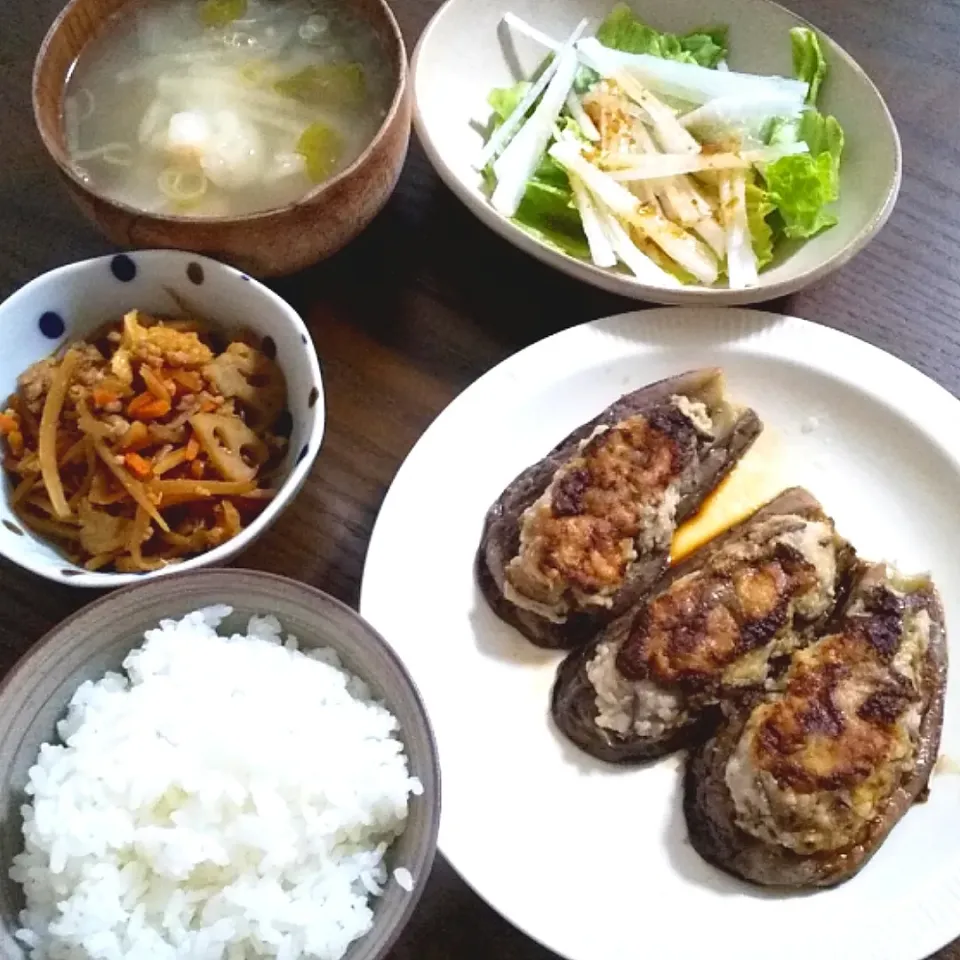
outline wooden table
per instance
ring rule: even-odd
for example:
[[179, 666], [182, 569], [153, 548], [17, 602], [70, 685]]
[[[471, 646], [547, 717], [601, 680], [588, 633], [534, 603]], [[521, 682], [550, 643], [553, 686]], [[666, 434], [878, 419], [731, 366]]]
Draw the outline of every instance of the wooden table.
[[[351, 248], [319, 267], [274, 285], [308, 319], [324, 369], [329, 417], [325, 442], [309, 481], [294, 505], [241, 563], [309, 581], [355, 606], [368, 538], [381, 501], [404, 456], [429, 423], [452, 398], [502, 358], [556, 330], [637, 306], [578, 284], [519, 253], [479, 224], [443, 187], [414, 141], [400, 185], [384, 213]], [[930, 375], [956, 394], [960, 391], [960, 142], [956, 91], [960, 90], [960, 3], [950, 0], [792, 0], [792, 7], [828, 32], [857, 58], [885, 94], [903, 137], [905, 175], [898, 207], [880, 237], [847, 267], [813, 289], [766, 306], [839, 328], [885, 348]], [[28, 81], [35, 52], [60, 0], [3, 0], [0, 57], [0, 297], [47, 269], [111, 249], [67, 200], [33, 130]], [[508, 958], [546, 960], [553, 956], [499, 919], [439, 858], [419, 910], [392, 956], [395, 960]], [[0, 561], [0, 672], [54, 624], [92, 596], [52, 585]], [[394, 0], [394, 6], [411, 49], [439, 0]], [[960, 960], [960, 941], [937, 956]]]

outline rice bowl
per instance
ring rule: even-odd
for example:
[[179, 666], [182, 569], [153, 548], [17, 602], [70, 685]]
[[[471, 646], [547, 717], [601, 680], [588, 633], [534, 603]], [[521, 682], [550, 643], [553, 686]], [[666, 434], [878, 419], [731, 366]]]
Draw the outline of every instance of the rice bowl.
[[[29, 771], [24, 822], [27, 850], [14, 858], [12, 877], [27, 889], [18, 938], [37, 957], [221, 957], [264, 956], [339, 958], [376, 923], [374, 900], [386, 886], [389, 900], [419, 882], [424, 857], [391, 859], [387, 849], [407, 824], [409, 800], [423, 791], [399, 737], [397, 717], [374, 699], [365, 682], [343, 668], [335, 651], [324, 647], [301, 653], [275, 617], [251, 616], [245, 630], [221, 637], [215, 628], [231, 609], [220, 605], [163, 622], [123, 661], [127, 677], [111, 672], [77, 688], [58, 730], [63, 745], [42, 745], [39, 760]], [[286, 582], [256, 574], [216, 570], [202, 579], [223, 581], [227, 577]], [[158, 593], [153, 584], [124, 593]]]

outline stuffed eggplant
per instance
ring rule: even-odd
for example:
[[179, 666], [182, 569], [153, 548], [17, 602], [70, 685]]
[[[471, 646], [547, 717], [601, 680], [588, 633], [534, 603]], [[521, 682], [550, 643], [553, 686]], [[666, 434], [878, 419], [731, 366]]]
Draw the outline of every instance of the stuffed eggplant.
[[729, 872], [757, 884], [796, 888], [833, 886], [856, 874], [882, 843], [896, 823], [925, 790], [938, 752], [945, 690], [947, 659], [943, 609], [929, 578], [906, 578], [884, 565], [872, 565], [859, 578], [843, 614], [824, 636], [793, 656], [780, 690], [762, 696], [751, 704], [733, 706], [713, 736], [692, 754], [688, 766], [684, 806], [693, 846], [707, 860]]
[[671, 539], [678, 524], [693, 514], [740, 458], [763, 428], [754, 411], [735, 406], [726, 396], [721, 370], [707, 368], [667, 379], [624, 396], [560, 443], [551, 453], [518, 476], [489, 510], [477, 558], [477, 575], [483, 593], [496, 613], [539, 646], [562, 648], [578, 646], [635, 603], [661, 575], [668, 562]]
[[645, 601], [601, 632], [593, 642], [569, 655], [560, 666], [552, 695], [552, 716], [562, 732], [589, 754], [611, 762], [647, 761], [698, 741], [717, 721], [720, 700], [764, 690], [793, 651], [810, 640], [835, 609], [854, 563], [854, 552], [809, 492], [793, 487], [670, 570]]

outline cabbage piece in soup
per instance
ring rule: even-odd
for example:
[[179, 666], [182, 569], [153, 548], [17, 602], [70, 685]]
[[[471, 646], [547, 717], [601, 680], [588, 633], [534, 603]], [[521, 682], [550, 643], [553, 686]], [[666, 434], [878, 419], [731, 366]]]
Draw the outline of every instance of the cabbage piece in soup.
[[78, 175], [95, 191], [111, 199], [153, 213], [190, 216], [235, 216], [288, 205], [353, 162], [372, 140], [386, 115], [394, 84], [393, 67], [373, 28], [332, 0], [148, 0], [111, 19], [75, 62], [65, 92], [63, 124], [67, 151]]

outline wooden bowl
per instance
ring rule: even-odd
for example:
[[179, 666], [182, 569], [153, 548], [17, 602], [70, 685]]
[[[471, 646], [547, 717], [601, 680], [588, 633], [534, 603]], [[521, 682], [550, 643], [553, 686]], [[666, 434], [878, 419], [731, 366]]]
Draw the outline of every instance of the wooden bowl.
[[289, 274], [336, 253], [362, 231], [385, 204], [397, 182], [407, 150], [411, 118], [407, 58], [400, 29], [385, 0], [343, 0], [375, 30], [390, 61], [395, 79], [395, 93], [384, 119], [372, 142], [350, 166], [297, 201], [284, 207], [236, 217], [190, 217], [149, 213], [107, 198], [92, 190], [76, 173], [67, 154], [62, 120], [65, 85], [70, 70], [85, 45], [102, 31], [110, 18], [140, 0], [70, 0], [49, 30], [40, 48], [33, 75], [33, 103], [35, 120], [42, 139], [77, 204], [114, 243], [126, 247], [166, 247], [193, 251], [224, 260], [258, 277]]
[[[60, 624], [35, 645], [0, 684], [0, 934], [0, 956], [6, 960], [25, 960], [27, 953], [14, 937], [23, 900], [22, 889], [7, 876], [12, 859], [23, 847], [21, 805], [27, 801], [24, 786], [42, 743], [56, 741], [56, 725], [81, 682], [100, 679], [108, 670], [117, 671], [128, 652], [144, 642], [144, 632], [165, 618], [180, 618], [192, 610], [223, 603], [234, 609], [220, 631], [243, 630], [250, 614], [273, 613], [287, 631], [297, 636], [302, 650], [321, 646], [334, 648], [347, 669], [362, 679], [398, 720], [410, 770], [423, 784], [423, 795], [412, 797], [405, 830], [386, 854], [391, 876], [381, 897], [372, 900], [373, 928], [349, 947], [344, 960], [377, 960], [385, 955], [409, 919], [426, 885], [435, 852], [440, 810], [440, 774], [435, 742], [424, 706], [407, 671], [388, 643], [358, 614], [330, 596], [304, 584], [270, 574], [243, 570], [208, 570], [127, 587], [93, 603]], [[391, 872], [400, 865], [410, 870], [415, 885], [410, 893], [401, 887]]]

